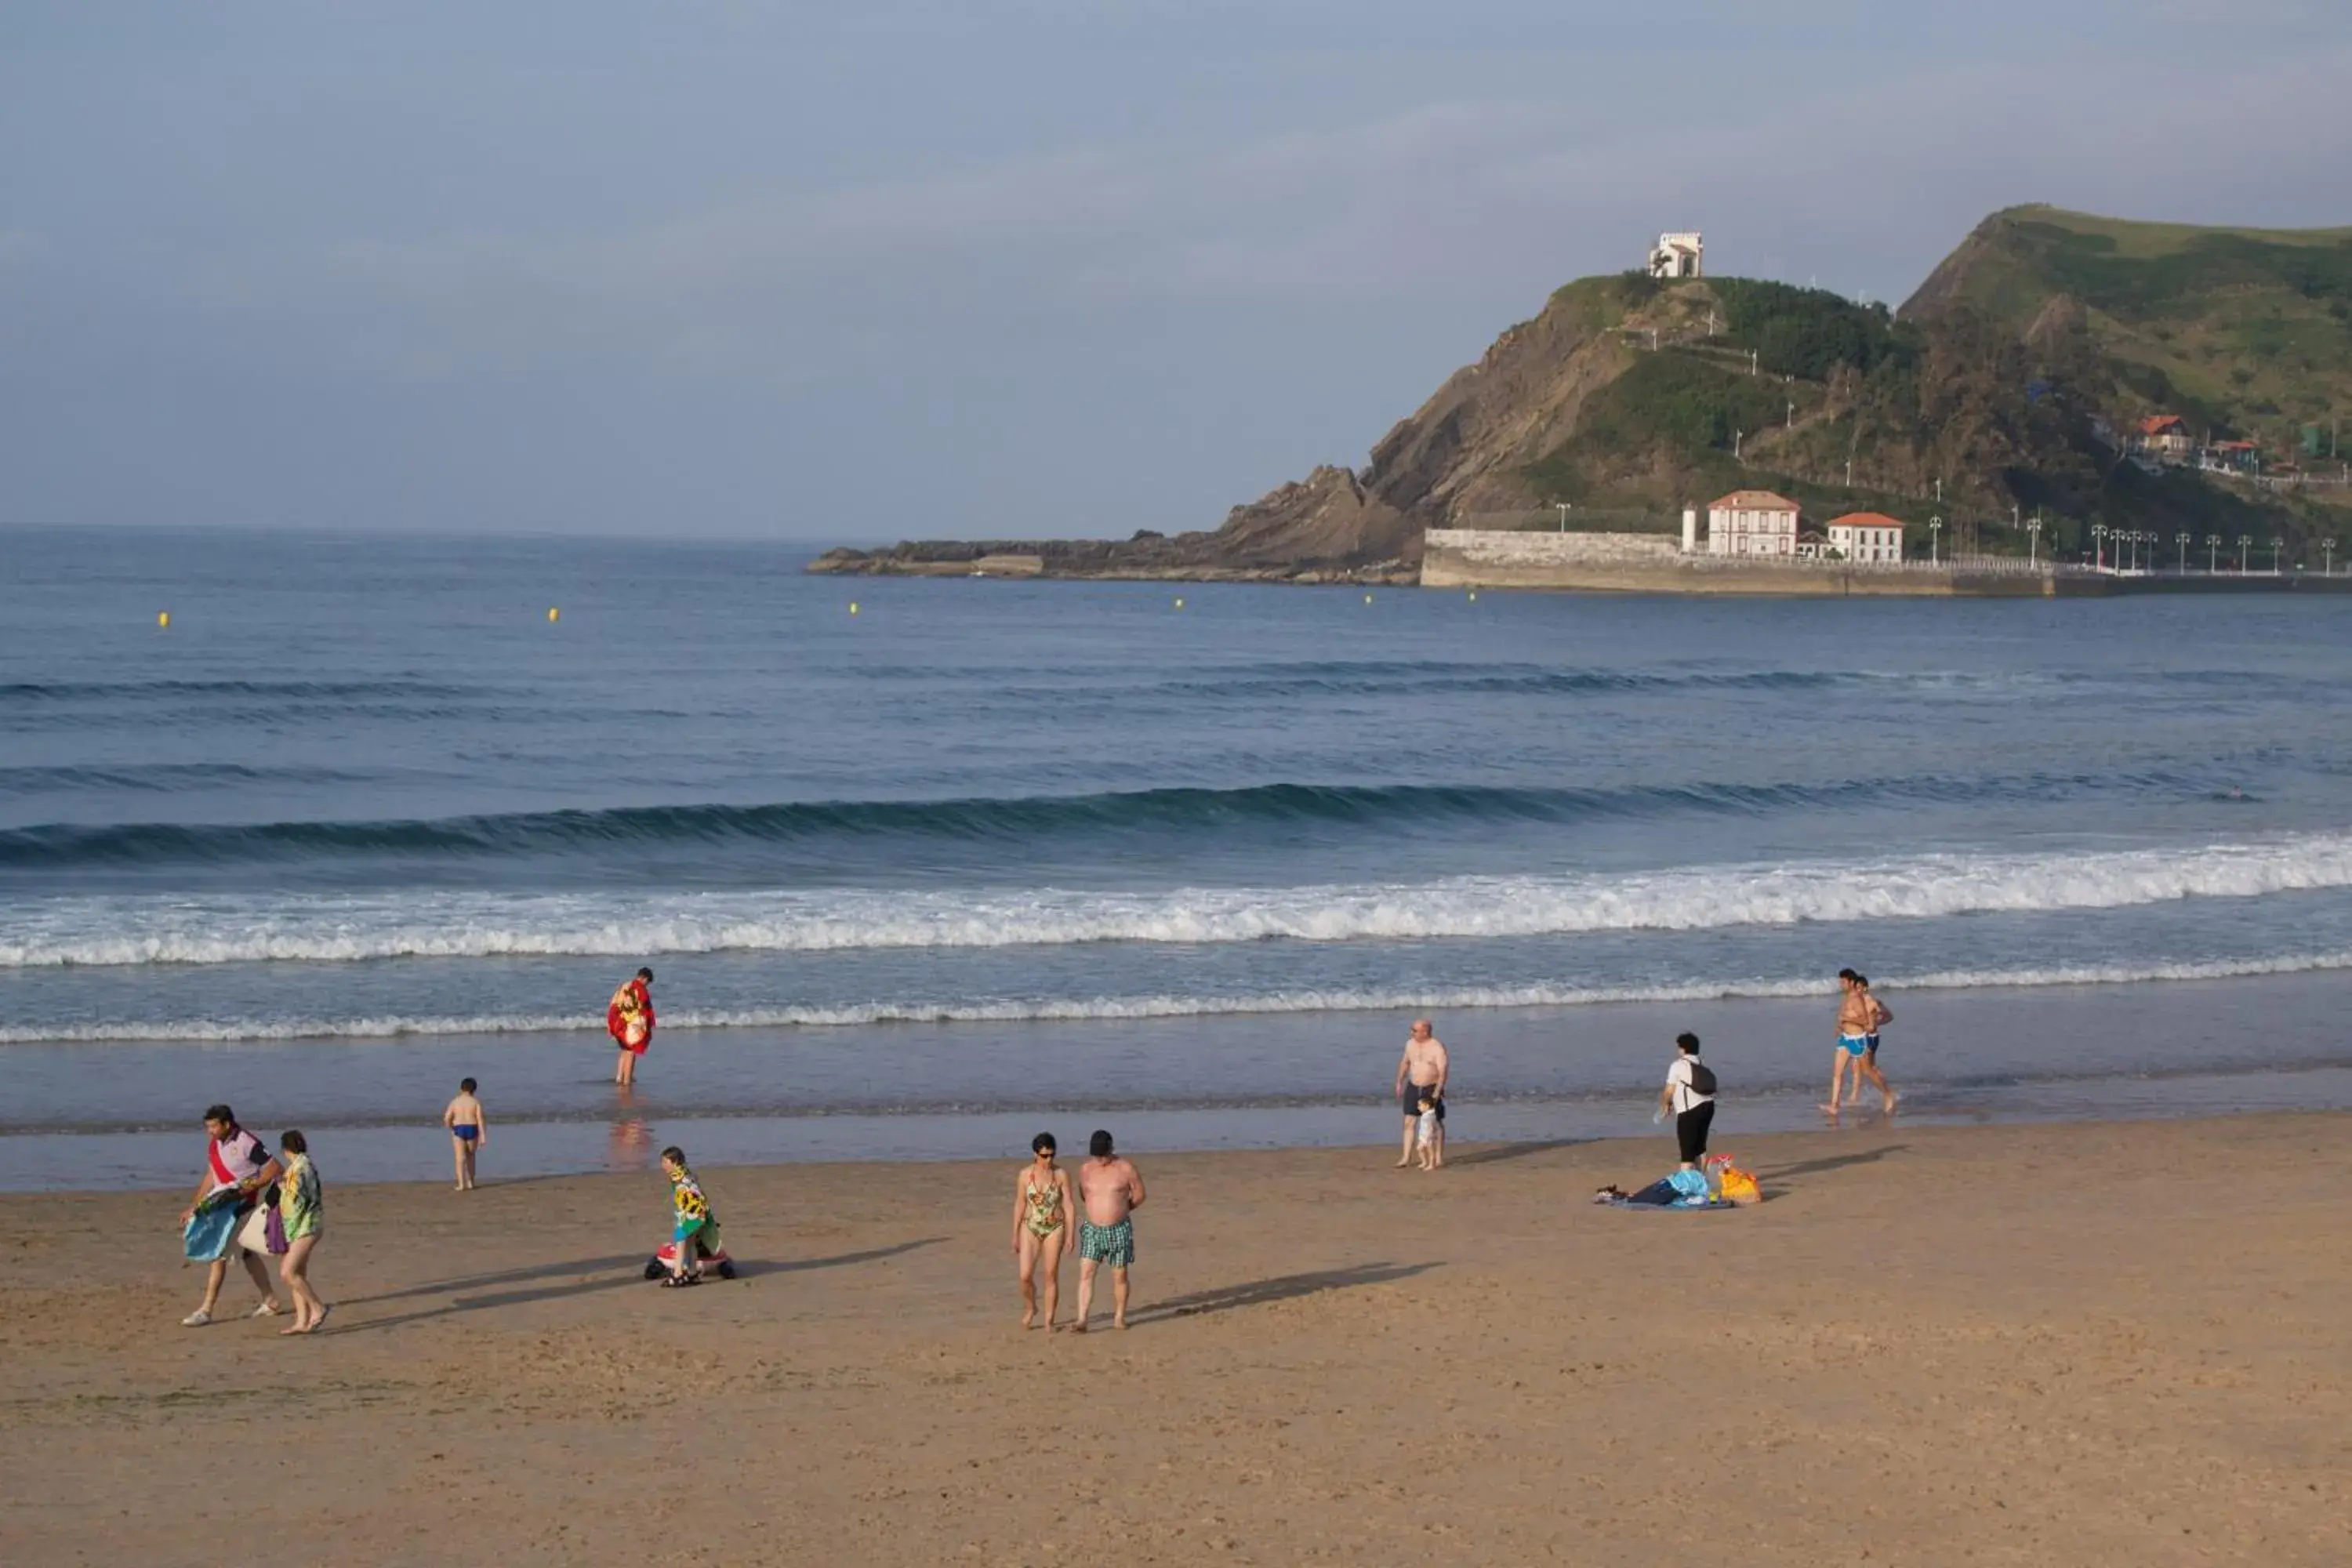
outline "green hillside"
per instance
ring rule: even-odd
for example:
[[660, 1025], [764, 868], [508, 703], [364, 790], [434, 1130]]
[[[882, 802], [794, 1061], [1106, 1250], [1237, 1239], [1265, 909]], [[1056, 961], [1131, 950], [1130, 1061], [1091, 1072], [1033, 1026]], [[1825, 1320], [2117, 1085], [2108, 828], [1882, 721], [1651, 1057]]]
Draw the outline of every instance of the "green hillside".
[[2133, 223], [2030, 205], [1996, 214], [1980, 225], [1903, 308], [1906, 319], [1930, 320], [1966, 305], [2034, 340], [2046, 357], [2105, 395], [2122, 416], [2179, 412], [2195, 426], [2263, 441], [2281, 453], [2296, 448], [2305, 425], [2328, 426], [2352, 408], [2352, 228], [2290, 231]]
[[[2087, 550], [2093, 523], [2153, 532], [2170, 542], [2182, 531], [2305, 541], [2338, 535], [2352, 520], [2347, 488], [2315, 485], [2288, 492], [2184, 468], [2147, 473], [2113, 436], [2153, 413], [2181, 414], [2199, 438], [2252, 438], [2263, 447], [2265, 473], [2291, 465], [2336, 473], [2326, 453], [2338, 409], [2352, 415], [2352, 230], [2282, 233], [2133, 224], [2023, 207], [1988, 219], [1897, 314], [1815, 289], [1731, 278], [1660, 284], [1639, 275], [1580, 282], [1554, 298], [1591, 321], [1602, 299], [1614, 307], [1607, 328], [1634, 349], [1620, 371], [1585, 397], [1569, 435], [1521, 470], [1534, 500], [1570, 500], [1597, 523], [1644, 510], [1654, 515], [1738, 486], [1767, 486], [1792, 495], [1817, 519], [1845, 510], [1884, 510], [1917, 526], [1940, 516], [1947, 546], [2024, 552], [2024, 521], [2042, 515], [2043, 546]], [[2309, 426], [2320, 426], [2321, 458], [2303, 451]]]

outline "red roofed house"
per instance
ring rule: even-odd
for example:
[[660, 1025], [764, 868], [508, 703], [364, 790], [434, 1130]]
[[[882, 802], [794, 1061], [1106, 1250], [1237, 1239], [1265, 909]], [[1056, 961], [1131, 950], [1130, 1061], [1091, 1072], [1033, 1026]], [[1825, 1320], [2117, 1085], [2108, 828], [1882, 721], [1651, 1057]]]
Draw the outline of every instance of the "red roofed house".
[[1827, 527], [1829, 544], [1849, 562], [1900, 562], [1903, 558], [1903, 525], [1900, 521], [1884, 513], [1858, 512], [1836, 518]]
[[2137, 429], [2138, 444], [2143, 449], [2170, 458], [2186, 458], [2195, 445], [2182, 416], [2171, 415], [2156, 415], [2141, 419]]
[[1714, 555], [1795, 557], [1800, 510], [1797, 503], [1770, 491], [1740, 489], [1709, 503], [1707, 552]]

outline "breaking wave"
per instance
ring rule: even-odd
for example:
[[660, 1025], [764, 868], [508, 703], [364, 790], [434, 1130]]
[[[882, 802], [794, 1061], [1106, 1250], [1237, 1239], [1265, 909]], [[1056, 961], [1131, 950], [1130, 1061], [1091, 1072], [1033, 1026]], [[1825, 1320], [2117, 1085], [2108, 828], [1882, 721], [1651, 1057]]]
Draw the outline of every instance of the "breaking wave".
[[[664, 1031], [1004, 1022], [1078, 1022], [1334, 1012], [1453, 1011], [1798, 997], [1829, 994], [1835, 984], [1811, 976], [1800, 979], [1736, 979], [1646, 986], [1527, 985], [1410, 990], [1289, 990], [1261, 994], [1221, 996], [1150, 995], [954, 1001], [887, 1001], [850, 1005], [665, 1011], [660, 1019]], [[312, 1040], [602, 1032], [603, 1015], [591, 1011], [569, 1014], [208, 1019], [0, 1027], [0, 1045], [70, 1042]], [[1941, 972], [1881, 976], [1874, 984], [1889, 991], [1961, 990], [2119, 984], [2238, 978], [2352, 968], [2352, 950], [2244, 960]]]
[[2240, 898], [2352, 886], [2352, 836], [2316, 835], [2189, 848], [2003, 856], [1959, 853], [1791, 865], [1688, 867], [1642, 872], [1456, 878], [1423, 883], [1149, 890], [825, 889], [631, 896], [428, 890], [347, 895], [105, 896], [23, 900], [0, 910], [0, 969], [524, 956], [619, 956], [736, 952], [810, 953], [928, 948], [1061, 947], [1098, 942], [1207, 944], [1517, 938], [2111, 909], [2198, 898]]

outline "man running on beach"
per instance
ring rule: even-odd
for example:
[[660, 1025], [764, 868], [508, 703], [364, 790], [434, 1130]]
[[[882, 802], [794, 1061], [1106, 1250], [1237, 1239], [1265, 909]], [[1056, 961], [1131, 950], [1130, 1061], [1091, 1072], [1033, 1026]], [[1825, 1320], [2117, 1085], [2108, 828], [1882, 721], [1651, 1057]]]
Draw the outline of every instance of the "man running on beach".
[[1445, 1109], [1444, 1095], [1450, 1071], [1450, 1058], [1445, 1046], [1434, 1037], [1430, 1019], [1414, 1020], [1397, 1069], [1393, 1091], [1403, 1118], [1403, 1136], [1397, 1168], [1403, 1168], [1413, 1162], [1417, 1118], [1423, 1095], [1433, 1100], [1436, 1121], [1432, 1169], [1444, 1164]]
[[1892, 1012], [1873, 993], [1866, 976], [1855, 973], [1855, 985], [1868, 1010], [1870, 1024], [1864, 1054], [1858, 1065], [1858, 1074], [1853, 1091], [1854, 1099], [1858, 1101], [1861, 1079], [1865, 1078], [1884, 1095], [1884, 1111], [1891, 1113], [1899, 1100], [1877, 1065], [1877, 1054], [1881, 1042], [1879, 1029], [1893, 1019]]
[[1892, 1014], [1869, 993], [1866, 981], [1850, 966], [1838, 972], [1842, 995], [1837, 1022], [1837, 1043], [1833, 1055], [1832, 1076], [1829, 1101], [1820, 1108], [1834, 1117], [1844, 1102], [1844, 1085], [1850, 1070], [1853, 1079], [1853, 1100], [1858, 1103], [1862, 1081], [1867, 1077], [1884, 1095], [1884, 1111], [1892, 1113], [1897, 1099], [1868, 1057], [1873, 1053], [1877, 1027], [1892, 1018]]
[[632, 1087], [636, 1065], [649, 1045], [656, 1019], [649, 989], [654, 976], [650, 968], [641, 968], [634, 978], [616, 990], [608, 1005], [607, 1026], [619, 1049], [614, 1081], [617, 1086]]
[[1134, 1256], [1132, 1213], [1145, 1202], [1145, 1188], [1133, 1163], [1116, 1155], [1111, 1132], [1097, 1130], [1091, 1136], [1088, 1159], [1081, 1167], [1076, 1180], [1082, 1211], [1079, 1230], [1080, 1274], [1073, 1332], [1086, 1333], [1097, 1267], [1108, 1263], [1113, 1274], [1114, 1329], [1126, 1330], [1130, 1289], [1129, 1270]]

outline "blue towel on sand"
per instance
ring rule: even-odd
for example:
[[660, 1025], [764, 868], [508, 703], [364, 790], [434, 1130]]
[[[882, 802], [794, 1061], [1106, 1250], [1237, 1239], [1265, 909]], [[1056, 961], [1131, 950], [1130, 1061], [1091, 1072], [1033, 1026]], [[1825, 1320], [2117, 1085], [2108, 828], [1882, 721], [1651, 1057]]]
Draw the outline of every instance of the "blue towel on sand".
[[1739, 1206], [1718, 1197], [1710, 1196], [1704, 1176], [1696, 1172], [1678, 1172], [1607, 1206], [1686, 1211], [1727, 1209]]
[[233, 1247], [240, 1215], [234, 1192], [201, 1205], [184, 1229], [184, 1257], [190, 1261], [212, 1262], [226, 1258]]

